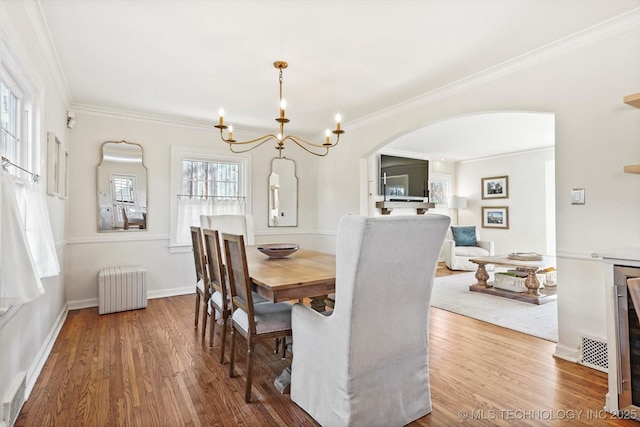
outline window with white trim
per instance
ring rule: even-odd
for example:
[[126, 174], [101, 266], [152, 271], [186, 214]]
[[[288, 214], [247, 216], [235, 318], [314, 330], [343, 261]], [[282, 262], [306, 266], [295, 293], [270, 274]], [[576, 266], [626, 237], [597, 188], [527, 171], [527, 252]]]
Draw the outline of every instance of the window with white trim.
[[21, 130], [22, 94], [17, 85], [9, 77], [7, 73], [3, 72], [0, 81], [0, 119], [1, 125], [0, 129], [1, 135], [1, 141], [0, 150], [1, 154], [15, 164], [22, 165], [20, 154], [21, 148], [20, 142]]
[[[233, 155], [217, 154], [220, 150], [178, 146], [172, 146], [171, 175], [172, 208], [171, 229], [171, 247], [191, 247], [190, 226], [200, 226], [200, 215], [230, 214], [244, 214], [251, 211], [249, 204], [250, 199], [249, 195], [250, 155]], [[182, 251], [182, 249], [177, 249], [173, 251]]]

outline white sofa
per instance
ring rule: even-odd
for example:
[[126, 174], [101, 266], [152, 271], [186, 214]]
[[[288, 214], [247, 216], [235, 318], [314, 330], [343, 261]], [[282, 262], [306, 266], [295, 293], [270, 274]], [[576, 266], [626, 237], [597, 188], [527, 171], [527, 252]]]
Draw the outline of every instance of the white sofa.
[[[445, 259], [445, 263], [448, 268], [454, 270], [477, 271], [477, 265], [469, 261], [470, 258], [493, 256], [495, 255], [495, 246], [493, 241], [486, 240], [482, 240], [476, 227], [476, 232], [477, 246], [456, 246], [450, 227], [448, 228], [442, 251]], [[487, 270], [494, 270], [494, 265], [487, 265]]]
[[331, 315], [325, 316], [301, 304], [296, 304], [292, 311], [293, 349], [291, 388], [291, 399], [323, 426], [401, 426], [432, 412], [429, 378], [429, 315], [431, 294], [437, 260], [450, 218], [442, 215], [372, 217], [346, 216], [340, 220], [337, 234], [335, 307]]

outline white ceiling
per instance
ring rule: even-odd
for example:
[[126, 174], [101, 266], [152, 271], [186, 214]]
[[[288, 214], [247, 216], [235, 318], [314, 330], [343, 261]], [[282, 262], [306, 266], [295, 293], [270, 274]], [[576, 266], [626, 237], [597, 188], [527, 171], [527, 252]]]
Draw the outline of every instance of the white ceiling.
[[[217, 110], [224, 105], [227, 120], [239, 128], [275, 130], [278, 107], [278, 74], [271, 64], [276, 60], [287, 60], [289, 67], [284, 73], [284, 95], [287, 100], [288, 132], [313, 136], [332, 126], [335, 113], [341, 112], [348, 139], [349, 123], [460, 80], [640, 7], [640, 0], [316, 0], [236, 0], [232, 1], [200, 0], [39, 0], [73, 107], [129, 111], [201, 121], [217, 121]], [[422, 135], [437, 134], [440, 147], [432, 141], [429, 149], [446, 158], [456, 153], [469, 152], [461, 143], [471, 138], [477, 149], [512, 137], [512, 129], [500, 136], [476, 119], [460, 118], [479, 127], [466, 133], [444, 121]], [[498, 115], [481, 115], [495, 126]], [[541, 123], [543, 117], [532, 117], [527, 123]], [[479, 143], [478, 137], [486, 133], [492, 138]]]

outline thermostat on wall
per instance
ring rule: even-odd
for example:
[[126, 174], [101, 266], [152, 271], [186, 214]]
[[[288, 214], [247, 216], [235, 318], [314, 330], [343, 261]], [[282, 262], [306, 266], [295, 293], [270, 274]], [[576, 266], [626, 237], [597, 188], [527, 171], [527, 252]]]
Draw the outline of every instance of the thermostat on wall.
[[581, 205], [585, 204], [585, 189], [583, 188], [575, 188], [571, 190], [571, 204], [574, 205]]

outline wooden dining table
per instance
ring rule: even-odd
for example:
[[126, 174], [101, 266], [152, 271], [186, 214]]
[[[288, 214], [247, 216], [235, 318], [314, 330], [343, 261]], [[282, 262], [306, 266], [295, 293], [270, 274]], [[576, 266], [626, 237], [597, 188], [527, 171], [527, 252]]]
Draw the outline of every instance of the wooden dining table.
[[274, 302], [278, 302], [311, 298], [311, 307], [318, 311], [325, 311], [325, 299], [328, 294], [335, 291], [335, 255], [301, 248], [294, 253], [284, 258], [271, 258], [259, 251], [257, 245], [250, 245], [245, 248], [249, 274], [254, 286], [254, 290], [260, 295]]

